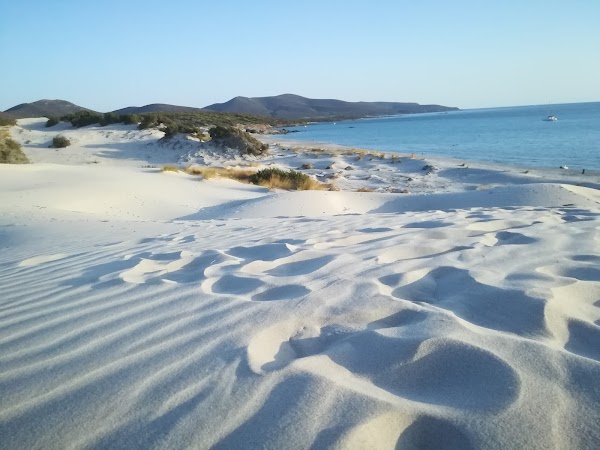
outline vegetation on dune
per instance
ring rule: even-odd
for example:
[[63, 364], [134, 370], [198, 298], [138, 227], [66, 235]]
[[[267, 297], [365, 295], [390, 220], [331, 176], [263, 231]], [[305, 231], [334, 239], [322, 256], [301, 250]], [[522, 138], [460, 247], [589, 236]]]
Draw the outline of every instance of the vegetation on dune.
[[161, 171], [164, 172], [179, 172], [179, 168], [177, 166], [171, 165], [166, 165], [161, 167]]
[[60, 119], [54, 116], [50, 116], [47, 121], [45, 125], [47, 127], [51, 127], [57, 125], [60, 121]]
[[10, 138], [9, 135], [8, 128], [2, 128], [0, 131], [0, 163], [13, 164], [21, 164], [30, 162], [27, 157], [23, 152], [19, 143]]
[[120, 116], [123, 120], [122, 120], [124, 124], [129, 125], [136, 125], [140, 123], [141, 122], [141, 118], [139, 115], [135, 114], [124, 114]]
[[251, 177], [256, 171], [249, 170], [231, 169], [220, 167], [188, 167], [184, 171], [191, 175], [197, 175], [201, 176], [205, 179], [217, 178], [218, 177], [228, 178], [243, 182], [249, 183]]
[[[204, 139], [207, 128], [214, 145], [219, 147], [237, 149], [243, 155], [264, 155], [268, 149], [268, 145], [260, 142], [251, 135], [237, 127], [256, 126], [284, 126], [298, 123], [284, 119], [246, 114], [211, 112], [191, 112], [128, 114], [106, 113], [104, 114], [86, 110], [66, 115], [59, 119], [62, 121], [70, 122], [74, 127], [82, 127], [96, 124], [103, 126], [116, 123], [139, 124], [139, 129], [157, 128], [165, 133], [165, 139], [180, 133], [188, 134]], [[46, 125], [51, 126], [55, 119], [51, 118]]]
[[67, 138], [63, 136], [59, 135], [60, 136], [55, 136], [52, 141], [52, 147], [57, 148], [63, 148], [67, 147], [71, 145], [71, 141]]
[[16, 118], [13, 117], [8, 114], [7, 114], [0, 112], [0, 126], [12, 126], [16, 125]]
[[237, 149], [240, 151], [240, 154], [259, 155], [265, 154], [268, 150], [269, 146], [262, 143], [248, 133], [237, 128], [233, 127], [216, 126], [209, 130], [212, 142], [216, 145], [222, 147]]
[[[291, 125], [292, 121], [285, 119], [245, 114], [210, 112], [147, 113], [143, 114], [126, 114], [108, 113], [104, 114], [86, 110], [66, 115], [60, 118], [61, 121], [69, 122], [75, 127], [80, 127], [97, 124], [103, 126], [116, 123], [133, 124], [139, 124], [139, 129], [156, 128], [164, 132], [167, 139], [178, 133], [189, 134], [204, 140], [206, 136], [204, 131], [208, 129], [213, 143], [219, 147], [237, 149], [243, 155], [262, 155], [266, 153], [269, 145], [263, 144], [248, 133], [237, 127], [250, 125], [259, 126], [280, 126]], [[47, 126], [52, 126], [54, 119], [48, 121]]]
[[331, 190], [332, 186], [328, 184], [324, 184], [317, 181], [305, 174], [293, 170], [285, 171], [275, 168], [270, 168], [258, 171], [249, 178], [251, 183], [270, 188], [277, 188], [289, 190]]
[[292, 170], [286, 171], [279, 169], [272, 168], [260, 170], [258, 172], [246, 169], [231, 169], [220, 167], [187, 167], [184, 172], [193, 175], [199, 175], [206, 179], [221, 177], [233, 179], [241, 182], [254, 184], [272, 189], [276, 188], [288, 190], [334, 190], [333, 185], [321, 183], [306, 175]]
[[79, 112], [68, 114], [61, 117], [61, 121], [70, 122], [73, 126], [78, 128], [90, 125], [99, 124], [103, 118], [103, 114], [91, 111], [79, 111]]
[[[287, 119], [280, 119], [272, 117], [249, 114], [228, 113], [214, 112], [206, 111], [208, 112], [188, 112], [166, 113], [148, 113], [140, 115], [143, 118], [142, 126], [145, 121], [156, 124], [174, 122], [182, 129], [210, 128], [215, 126], [228, 127], [239, 126], [268, 125], [277, 127], [290, 126], [299, 124], [301, 122]], [[149, 119], [144, 119], [147, 115]], [[147, 126], [142, 127], [147, 129]]]

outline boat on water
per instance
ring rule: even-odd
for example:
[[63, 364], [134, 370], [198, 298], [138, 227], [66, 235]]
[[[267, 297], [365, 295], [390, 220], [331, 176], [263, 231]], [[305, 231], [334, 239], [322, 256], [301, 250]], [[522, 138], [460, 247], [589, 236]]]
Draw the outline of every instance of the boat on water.
[[552, 115], [548, 115], [547, 117], [542, 120], [551, 122], [556, 121], [558, 120], [556, 116]]

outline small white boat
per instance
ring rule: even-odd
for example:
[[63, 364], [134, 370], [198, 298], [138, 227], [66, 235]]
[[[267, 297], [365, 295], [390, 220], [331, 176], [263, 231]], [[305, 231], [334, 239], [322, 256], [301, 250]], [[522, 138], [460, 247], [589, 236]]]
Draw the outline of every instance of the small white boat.
[[556, 121], [558, 120], [556, 116], [552, 115], [548, 115], [545, 119], [542, 120], [547, 121]]

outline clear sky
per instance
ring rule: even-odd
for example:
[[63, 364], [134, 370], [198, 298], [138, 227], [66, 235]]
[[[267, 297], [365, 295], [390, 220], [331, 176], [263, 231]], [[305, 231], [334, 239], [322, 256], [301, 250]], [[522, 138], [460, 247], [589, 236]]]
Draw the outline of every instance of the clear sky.
[[44, 98], [66, 100], [101, 112], [151, 103], [165, 103], [202, 107], [240, 95], [252, 97], [293, 93], [314, 98], [337, 98], [350, 101], [409, 101], [457, 106], [463, 108], [594, 101], [600, 101], [600, 0], [445, 0], [347, 1], [327, 0], [283, 1], [89, 0], [0, 0], [0, 110]]

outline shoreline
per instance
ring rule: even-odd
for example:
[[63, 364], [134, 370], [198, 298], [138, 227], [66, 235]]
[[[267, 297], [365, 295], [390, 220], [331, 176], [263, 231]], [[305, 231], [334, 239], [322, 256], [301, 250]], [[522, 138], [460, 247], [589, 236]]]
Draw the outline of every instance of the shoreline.
[[316, 125], [311, 128], [289, 128], [300, 133], [296, 136], [287, 135], [293, 140], [330, 142], [391, 152], [403, 151], [431, 157], [435, 156], [511, 165], [526, 168], [557, 168], [567, 166], [576, 171], [600, 173], [600, 162], [597, 151], [597, 134], [595, 125], [600, 113], [600, 102], [591, 102], [586, 104], [565, 104], [557, 111], [558, 121], [550, 124], [542, 119], [548, 115], [538, 106], [511, 107], [503, 111], [495, 108], [466, 110], [430, 115], [420, 114], [386, 118], [390, 120], [376, 119], [379, 123], [368, 124], [369, 119], [340, 123], [335, 126], [327, 124]]
[[[600, 189], [600, 170], [586, 170], [584, 174], [575, 170], [532, 166], [527, 167], [511, 164], [453, 158], [424, 154], [426, 155], [415, 155], [414, 159], [435, 164], [447, 168], [464, 168], [466, 173], [468, 169], [487, 170], [494, 173], [509, 173], [514, 174], [537, 183], [541, 180], [550, 183], [564, 183], [596, 189]], [[324, 153], [331, 152], [338, 152], [353, 155], [358, 153], [377, 154], [398, 155], [402, 160], [411, 159], [411, 154], [402, 152], [387, 152], [370, 149], [352, 147], [329, 142], [305, 141], [285, 137], [281, 138], [282, 135], [254, 135], [259, 140], [276, 148], [289, 149], [300, 152], [311, 152], [313, 149]]]

